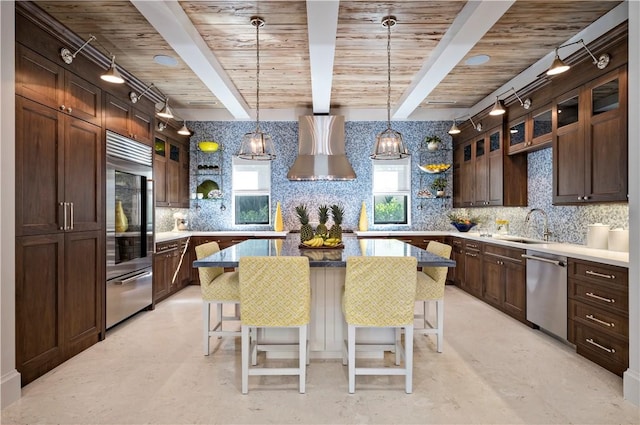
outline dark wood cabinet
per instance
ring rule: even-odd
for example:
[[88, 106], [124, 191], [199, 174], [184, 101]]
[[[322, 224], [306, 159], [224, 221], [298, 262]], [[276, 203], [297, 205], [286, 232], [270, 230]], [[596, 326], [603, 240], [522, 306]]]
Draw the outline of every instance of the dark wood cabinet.
[[451, 257], [456, 263], [456, 267], [450, 268], [447, 277], [448, 281], [456, 285], [460, 286], [460, 285], [464, 278], [465, 263], [464, 246], [464, 240], [456, 237], [452, 237], [451, 242], [452, 250]]
[[155, 150], [154, 159], [154, 175], [155, 185], [154, 189], [156, 202], [156, 206], [164, 206], [189, 208], [189, 156], [188, 141], [182, 141], [163, 135], [156, 135], [154, 145]]
[[568, 274], [569, 293], [568, 298], [568, 340], [575, 344], [577, 353], [621, 376], [628, 367], [629, 361], [629, 322], [628, 299], [628, 269], [580, 260], [570, 259]]
[[190, 248], [189, 249], [190, 241], [188, 237], [175, 240], [157, 243], [154, 257], [153, 268], [154, 273], [153, 284], [153, 300], [154, 304], [159, 301], [187, 286], [191, 281], [191, 266], [192, 262]]
[[464, 264], [464, 279], [461, 283], [461, 288], [480, 299], [482, 296], [482, 281], [483, 277], [482, 244], [478, 242], [466, 240], [464, 244], [464, 253], [465, 257]]
[[622, 66], [557, 98], [554, 107], [555, 133], [553, 147], [553, 203], [557, 205], [602, 202], [627, 201], [628, 188], [627, 151], [627, 67]]
[[133, 107], [129, 99], [123, 100], [114, 95], [107, 94], [105, 105], [105, 127], [114, 132], [146, 144], [151, 145], [153, 139], [154, 121], [154, 117], [150, 114]]
[[73, 117], [86, 121], [98, 126], [102, 126], [102, 92], [100, 88], [81, 78], [35, 52], [19, 44], [16, 44], [16, 94], [24, 97]]
[[509, 155], [536, 150], [551, 146], [553, 138], [552, 135], [553, 126], [552, 119], [552, 108], [550, 103], [531, 112], [510, 122], [508, 126], [509, 131], [506, 138], [507, 151]]
[[508, 314], [521, 321], [526, 323], [526, 266], [521, 256], [524, 250], [485, 243], [484, 247], [483, 262], [483, 284], [482, 295], [484, 300]]

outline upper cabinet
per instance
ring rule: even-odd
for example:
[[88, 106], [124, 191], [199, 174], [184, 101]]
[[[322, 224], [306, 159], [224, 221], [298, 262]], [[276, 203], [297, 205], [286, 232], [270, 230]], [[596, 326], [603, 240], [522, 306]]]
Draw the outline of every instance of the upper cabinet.
[[[188, 138], [175, 139], [166, 134], [159, 133], [155, 135], [154, 148], [154, 190], [156, 206], [163, 206], [189, 208], [189, 147]], [[167, 127], [168, 130], [173, 127]]]
[[525, 115], [510, 122], [508, 127], [509, 129], [507, 140], [508, 144], [507, 150], [509, 155], [522, 152], [540, 149], [551, 145], [552, 141], [552, 108], [550, 103]]
[[154, 118], [152, 114], [133, 107], [130, 101], [120, 99], [116, 96], [107, 93], [106, 99], [105, 112], [105, 127], [110, 130], [127, 137], [148, 145], [152, 145]]
[[627, 127], [627, 66], [622, 66], [558, 97], [553, 110], [554, 125], [556, 129], [553, 144], [553, 203], [557, 205], [599, 202], [627, 201], [628, 188], [627, 151], [628, 138]]

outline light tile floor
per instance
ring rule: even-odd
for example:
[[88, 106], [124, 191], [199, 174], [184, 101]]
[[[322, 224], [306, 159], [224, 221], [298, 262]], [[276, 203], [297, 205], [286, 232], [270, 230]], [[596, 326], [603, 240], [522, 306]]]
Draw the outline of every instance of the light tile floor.
[[622, 379], [575, 354], [572, 348], [539, 331], [532, 330], [454, 287], [446, 289], [445, 341], [443, 354], [436, 353], [433, 337], [415, 336], [414, 394], [405, 395], [402, 377], [358, 377], [356, 394], [348, 395], [346, 369], [339, 361], [312, 361], [308, 369], [307, 394], [298, 394], [296, 377], [252, 377], [249, 395], [241, 395], [239, 370], [240, 340], [224, 339], [212, 355], [206, 357], [201, 354], [201, 307], [199, 287], [189, 287], [157, 306], [155, 311], [142, 313], [108, 332], [107, 338], [24, 388], [22, 399], [2, 411], [2, 424], [233, 424], [338, 424], [355, 423], [378, 424], [474, 423], [596, 423], [601, 424], [640, 423], [640, 410], [622, 399]]

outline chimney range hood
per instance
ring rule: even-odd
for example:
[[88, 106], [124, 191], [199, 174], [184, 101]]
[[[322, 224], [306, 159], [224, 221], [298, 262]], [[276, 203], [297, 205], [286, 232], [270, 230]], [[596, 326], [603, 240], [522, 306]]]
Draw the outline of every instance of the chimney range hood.
[[288, 180], [354, 180], [356, 175], [345, 154], [344, 125], [344, 116], [330, 115], [299, 116], [299, 138], [298, 155], [287, 175]]

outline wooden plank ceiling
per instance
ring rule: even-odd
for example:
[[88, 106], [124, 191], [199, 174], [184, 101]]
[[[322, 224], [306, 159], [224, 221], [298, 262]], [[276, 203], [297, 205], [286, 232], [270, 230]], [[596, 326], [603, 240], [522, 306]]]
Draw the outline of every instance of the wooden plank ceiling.
[[[308, 25], [307, 6], [305, 1], [283, 0], [263, 1], [181, 1], [177, 2], [219, 63], [239, 98], [252, 110], [256, 104], [256, 32], [249, 22], [253, 15], [261, 16], [267, 24], [260, 30], [260, 109], [311, 108], [312, 102]], [[331, 94], [331, 108], [386, 109], [387, 83], [386, 29], [381, 26], [381, 19], [388, 14], [396, 15], [398, 22], [391, 32], [391, 103], [393, 108], [412, 87], [456, 19], [467, 6], [467, 1], [340, 1]], [[424, 100], [437, 105], [422, 103], [418, 108], [467, 108], [474, 105], [594, 21], [618, 5], [621, 1], [519, 0], [513, 4]], [[93, 34], [98, 38], [94, 44], [100, 51], [115, 53], [117, 63], [147, 84], [152, 83], [171, 100], [172, 107], [184, 110], [225, 108], [224, 104], [207, 86], [136, 7], [128, 1], [34, 1], [44, 10], [84, 39]], [[178, 60], [178, 66], [168, 67], [156, 64], [153, 58], [157, 55], [170, 55]], [[480, 66], [465, 65], [465, 59], [480, 54], [490, 55], [490, 61]]]

